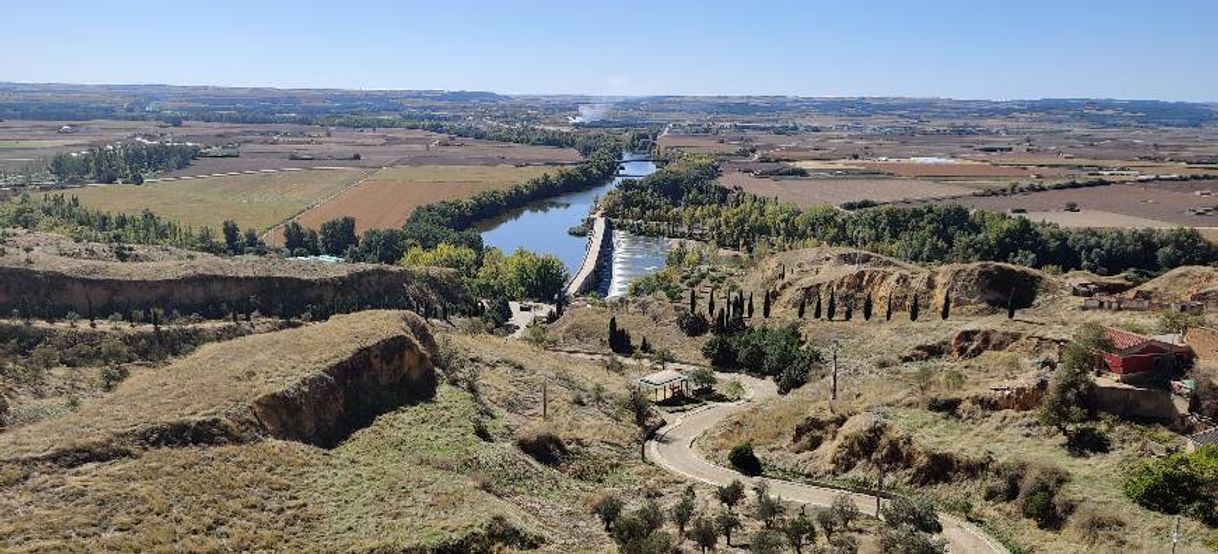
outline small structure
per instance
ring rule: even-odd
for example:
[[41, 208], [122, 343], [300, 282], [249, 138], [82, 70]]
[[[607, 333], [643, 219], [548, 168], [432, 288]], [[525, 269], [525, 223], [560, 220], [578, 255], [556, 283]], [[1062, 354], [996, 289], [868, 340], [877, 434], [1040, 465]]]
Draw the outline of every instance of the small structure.
[[1172, 311], [1185, 314], [1200, 315], [1204, 313], [1205, 309], [1204, 303], [1192, 300], [1182, 300], [1184, 301], [1172, 302], [1168, 305]]
[[1093, 297], [1098, 291], [1098, 285], [1092, 281], [1083, 279], [1073, 279], [1068, 281], [1072, 295], [1082, 297]]
[[665, 369], [645, 376], [637, 380], [638, 386], [653, 392], [653, 400], [660, 401], [679, 395], [687, 395], [690, 391], [689, 381], [686, 375], [673, 369]]
[[1202, 446], [1209, 445], [1218, 446], [1218, 427], [1214, 427], [1189, 436], [1188, 438], [1190, 450]]
[[1097, 295], [1084, 298], [1081, 309], [1088, 310], [1136, 311], [1148, 311], [1151, 307], [1151, 303], [1149, 298], [1139, 297], [1122, 297], [1111, 295]]
[[1191, 348], [1183, 342], [1179, 335], [1164, 335], [1148, 336], [1105, 326], [1103, 330], [1104, 337], [1115, 347], [1115, 352], [1102, 354], [1102, 360], [1106, 369], [1113, 373], [1118, 381], [1124, 382], [1147, 377], [1153, 372], [1163, 372], [1185, 367], [1190, 363], [1193, 355]]

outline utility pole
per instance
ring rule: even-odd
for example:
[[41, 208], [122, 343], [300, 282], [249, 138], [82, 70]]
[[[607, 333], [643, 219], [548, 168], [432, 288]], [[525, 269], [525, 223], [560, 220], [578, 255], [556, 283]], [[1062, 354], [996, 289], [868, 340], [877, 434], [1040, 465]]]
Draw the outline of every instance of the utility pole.
[[1172, 534], [1172, 554], [1176, 554], [1177, 550], [1177, 545], [1181, 537], [1180, 534], [1180, 516], [1176, 515], [1174, 527]]
[[548, 418], [548, 377], [543, 377], [543, 384], [542, 391], [543, 397], [542, 401], [543, 403], [543, 420]]
[[832, 372], [830, 388], [830, 406], [831, 412], [835, 412], [835, 406], [837, 397], [838, 381], [838, 368], [837, 357], [838, 341], [835, 339], [832, 343]]

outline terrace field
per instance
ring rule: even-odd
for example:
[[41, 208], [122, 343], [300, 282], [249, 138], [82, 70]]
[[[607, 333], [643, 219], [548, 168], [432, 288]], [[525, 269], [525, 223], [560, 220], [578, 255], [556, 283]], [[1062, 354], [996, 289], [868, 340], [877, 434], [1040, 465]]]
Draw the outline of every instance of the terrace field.
[[219, 229], [224, 220], [235, 220], [242, 228], [267, 229], [334, 195], [350, 184], [370, 173], [369, 169], [340, 169], [285, 171], [173, 180], [139, 185], [114, 185], [85, 187], [71, 191], [84, 205], [101, 210], [137, 214], [147, 208], [160, 216], [172, 218], [192, 226], [208, 226]]

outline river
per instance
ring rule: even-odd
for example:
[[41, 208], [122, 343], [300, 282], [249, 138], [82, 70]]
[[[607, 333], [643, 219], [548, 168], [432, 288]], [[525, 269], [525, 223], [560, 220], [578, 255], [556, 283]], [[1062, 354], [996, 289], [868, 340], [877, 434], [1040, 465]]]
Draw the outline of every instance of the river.
[[[605, 184], [583, 191], [566, 194], [545, 200], [505, 214], [480, 225], [484, 243], [509, 253], [519, 248], [556, 256], [562, 261], [572, 275], [577, 271], [583, 259], [588, 241], [587, 237], [570, 235], [567, 230], [588, 216], [595, 201], [627, 177], [616, 177]], [[642, 236], [615, 230], [613, 234], [613, 257], [610, 271], [603, 273], [598, 292], [607, 298], [624, 294], [633, 280], [663, 269], [667, 252], [666, 239]], [[641, 159], [645, 155], [625, 153], [619, 173], [635, 177], [646, 176], [656, 171], [655, 163]]]

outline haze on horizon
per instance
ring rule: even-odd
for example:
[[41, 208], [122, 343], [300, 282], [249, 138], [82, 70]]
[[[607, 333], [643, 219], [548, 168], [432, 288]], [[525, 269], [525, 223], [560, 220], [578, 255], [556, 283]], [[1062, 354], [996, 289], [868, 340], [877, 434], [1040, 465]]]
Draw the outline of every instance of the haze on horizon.
[[512, 94], [890, 96], [1002, 99], [1069, 97], [1218, 101], [1218, 34], [1211, 29], [1218, 16], [1218, 3], [1190, 0], [1161, 4], [1127, 1], [1061, 3], [1036, 0], [1003, 7], [945, 0], [917, 3], [879, 0], [861, 9], [852, 3], [780, 1], [751, 6], [729, 1], [651, 3], [633, 0], [590, 6], [548, 1], [522, 3], [481, 0], [407, 3], [373, 0], [341, 3], [220, 1], [203, 4], [164, 3], [145, 0], [103, 4], [73, 0], [66, 2], [15, 2], [4, 7], [9, 25], [0, 37], [0, 81], [105, 84], [157, 84], [309, 88], [481, 90]]

